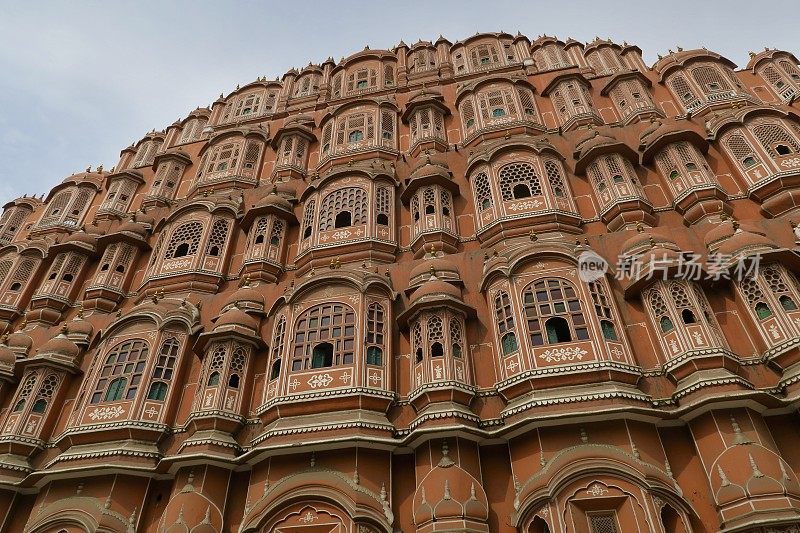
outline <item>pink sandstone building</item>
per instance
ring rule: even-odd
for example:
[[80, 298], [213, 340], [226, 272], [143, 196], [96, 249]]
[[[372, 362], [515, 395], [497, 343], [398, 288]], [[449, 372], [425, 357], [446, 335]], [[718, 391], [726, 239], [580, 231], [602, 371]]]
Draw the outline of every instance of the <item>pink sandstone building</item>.
[[[794, 54], [769, 48], [751, 56], [744, 69], [707, 49], [671, 51], [649, 67], [634, 44], [486, 33], [454, 43], [444, 39], [358, 53], [244, 85], [124, 149], [117, 165], [70, 175], [42, 198], [23, 196], [4, 205], [0, 227], [0, 531], [34, 533], [118, 532], [441, 533], [688, 533], [793, 533], [800, 531], [800, 257], [795, 251], [795, 221], [800, 220], [800, 69]], [[585, 280], [581, 256], [607, 260], [608, 272]], [[727, 269], [747, 264], [752, 276], [727, 276]]]

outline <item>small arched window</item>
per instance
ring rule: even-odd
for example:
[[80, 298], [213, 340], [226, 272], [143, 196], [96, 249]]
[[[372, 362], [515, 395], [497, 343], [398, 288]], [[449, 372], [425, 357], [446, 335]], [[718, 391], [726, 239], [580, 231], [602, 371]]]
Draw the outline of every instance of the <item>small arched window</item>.
[[510, 298], [507, 292], [503, 291], [499, 291], [495, 297], [494, 305], [495, 307], [495, 318], [498, 330], [500, 336], [503, 355], [507, 355], [518, 351], [518, 345], [515, 332], [515, 326]]
[[327, 341], [314, 346], [312, 354], [312, 368], [321, 368], [333, 366], [333, 345]]
[[199, 222], [193, 221], [181, 225], [175, 229], [166, 250], [165, 259], [195, 255], [199, 246], [203, 231], [203, 225]]
[[342, 211], [336, 214], [335, 219], [334, 228], [339, 228], [348, 227], [352, 225], [352, 214], [348, 211]]
[[215, 386], [219, 384], [220, 380], [220, 375], [218, 371], [215, 371], [210, 374], [207, 384], [209, 386]]
[[350, 133], [348, 137], [348, 142], [351, 143], [355, 143], [360, 141], [363, 140], [363, 132], [360, 130], [355, 130], [351, 132]]
[[275, 360], [272, 365], [271, 367], [270, 376], [270, 380], [273, 380], [278, 378], [280, 374], [281, 362], [280, 360]]
[[165, 399], [167, 390], [167, 384], [161, 381], [157, 381], [152, 383], [148, 392], [147, 399], [152, 400], [162, 401]]

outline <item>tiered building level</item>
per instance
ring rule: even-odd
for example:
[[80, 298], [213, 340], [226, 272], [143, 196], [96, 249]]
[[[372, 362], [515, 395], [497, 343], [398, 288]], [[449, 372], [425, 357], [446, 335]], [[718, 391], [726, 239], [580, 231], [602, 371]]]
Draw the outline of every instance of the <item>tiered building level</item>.
[[[800, 216], [800, 70], [793, 54], [771, 49], [752, 55], [744, 70], [708, 49], [672, 51], [649, 67], [636, 46], [597, 39], [590, 43], [499, 33], [373, 50], [249, 83], [124, 149], [117, 165], [70, 175], [41, 199], [26, 196], [7, 203], [0, 219], [0, 500], [0, 530], [7, 532], [337, 532], [341, 533], [526, 532], [797, 532], [800, 528], [800, 286], [794, 227]], [[577, 273], [578, 256], [595, 252], [613, 265], [606, 276], [585, 283]], [[758, 276], [739, 280], [717, 275], [720, 269], [757, 254]], [[689, 252], [701, 255], [694, 277], [679, 268]], [[625, 273], [618, 259], [646, 266]]]

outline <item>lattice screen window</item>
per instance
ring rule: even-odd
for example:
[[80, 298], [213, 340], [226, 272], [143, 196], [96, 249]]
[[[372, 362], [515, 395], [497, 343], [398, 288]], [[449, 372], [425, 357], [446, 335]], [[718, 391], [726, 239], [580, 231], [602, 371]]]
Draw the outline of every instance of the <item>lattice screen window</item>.
[[588, 112], [592, 106], [586, 88], [575, 81], [563, 81], [558, 85], [557, 89], [553, 94], [553, 98], [557, 112], [562, 122], [566, 122], [577, 115], [583, 114]]
[[614, 512], [608, 513], [595, 513], [588, 515], [590, 530], [591, 533], [618, 533], [617, 521]]
[[680, 282], [676, 281], [669, 284], [668, 291], [671, 300], [677, 313], [684, 325], [689, 325], [697, 323], [700, 319], [696, 302], [690, 297], [687, 288], [686, 282]]
[[436, 54], [435, 50], [427, 49], [421, 49], [416, 51], [412, 54], [412, 58], [409, 62], [409, 70], [412, 72], [421, 72], [436, 69]]
[[9, 253], [0, 258], [0, 287], [3, 287], [3, 285], [10, 272], [14, 262], [13, 258], [11, 258]]
[[473, 101], [468, 97], [461, 105], [461, 114], [462, 122], [466, 135], [470, 134], [476, 127], [476, 120]]
[[269, 249], [274, 251], [274, 254], [267, 254], [273, 256], [277, 259], [280, 253], [282, 240], [285, 233], [286, 223], [282, 220], [276, 217], [272, 217], [272, 225], [270, 233], [269, 245]]
[[654, 106], [647, 90], [639, 79], [631, 79], [622, 81], [616, 84], [610, 93], [613, 102], [623, 117], [627, 117], [637, 110], [642, 109], [652, 109]]
[[322, 368], [353, 363], [354, 359], [356, 316], [354, 310], [347, 305], [334, 303], [318, 305], [310, 308], [297, 318], [295, 325], [294, 339], [292, 351], [292, 371]]
[[7, 290], [14, 292], [20, 292], [30, 279], [38, 264], [38, 261], [31, 258], [27, 258], [19, 261], [14, 272], [10, 278]]
[[173, 338], [169, 338], [163, 342], [156, 361], [151, 378], [151, 382], [147, 396], [147, 400], [165, 401], [170, 383], [172, 379], [180, 345], [177, 339]]
[[719, 345], [725, 345], [726, 341], [708, 301], [703, 291], [700, 286], [694, 283], [688, 283], [695, 297], [695, 300], [705, 322], [716, 341]]
[[669, 182], [671, 187], [676, 190], [674, 184], [679, 178], [683, 178], [688, 185], [690, 182], [686, 179], [690, 173], [699, 173], [702, 178], [703, 183], [712, 185], [715, 181], [703, 157], [694, 146], [686, 142], [680, 142], [668, 145], [657, 154], [655, 159], [656, 163], [662, 174]]
[[480, 172], [474, 177], [473, 182], [476, 204], [476, 206], [479, 212], [489, 209], [493, 206], [493, 199], [488, 177], [485, 172]]
[[208, 121], [208, 119], [199, 117], [197, 118], [193, 118], [186, 122], [181, 132], [181, 135], [177, 144], [182, 144], [192, 142], [201, 138]]
[[90, 400], [92, 404], [122, 400], [133, 400], [140, 385], [142, 376], [146, 365], [146, 361], [149, 350], [149, 344], [143, 340], [129, 340], [116, 345], [105, 357], [105, 362], [101, 368]]
[[72, 283], [80, 272], [80, 269], [84, 262], [85, 256], [69, 252], [62, 252], [56, 256], [50, 268], [47, 280], [59, 282]]
[[366, 348], [366, 363], [370, 365], [383, 365], [383, 359], [385, 336], [385, 312], [383, 306], [376, 302], [372, 302], [368, 307], [366, 319], [366, 336], [365, 340]]
[[609, 47], [598, 48], [587, 54], [587, 61], [597, 74], [602, 76], [612, 74], [622, 69], [623, 67], [622, 63], [614, 50]]
[[225, 243], [227, 242], [229, 230], [229, 221], [224, 219], [217, 219], [213, 224], [206, 248], [206, 255], [215, 256], [221, 256], [224, 250]]
[[227, 142], [216, 146], [208, 153], [204, 155], [198, 174], [198, 180], [205, 181], [211, 180], [218, 177], [230, 175], [235, 173], [239, 164], [243, 141], [239, 141]]
[[75, 189], [68, 189], [57, 194], [48, 204], [47, 210], [39, 223], [43, 225], [52, 223], [56, 223], [64, 217], [69, 202]]
[[472, 70], [480, 70], [495, 66], [500, 64], [499, 56], [496, 45], [481, 44], [473, 47], [469, 52], [472, 66]]
[[477, 97], [482, 119], [485, 125], [489, 125], [496, 121], [506, 121], [510, 119], [519, 119], [518, 106], [513, 90], [509, 87], [491, 87], [480, 92]]
[[152, 196], [157, 196], [169, 199], [173, 199], [179, 182], [186, 165], [177, 163], [173, 161], [163, 161], [158, 167], [156, 172], [151, 190], [149, 194]]
[[107, 247], [100, 262], [100, 267], [95, 278], [95, 283], [100, 284], [105, 284], [109, 279], [111, 271], [119, 274], [123, 274], [128, 271], [134, 255], [133, 246], [122, 243], [119, 244], [115, 243]]
[[109, 191], [103, 204], [103, 208], [120, 212], [127, 212], [129, 206], [135, 192], [136, 184], [125, 179], [118, 179], [111, 184]]
[[409, 121], [410, 129], [410, 141], [412, 144], [421, 140], [433, 138], [438, 139], [445, 140], [444, 122], [442, 114], [438, 109], [431, 107], [425, 107], [417, 110], [413, 113]]
[[19, 387], [17, 396], [13, 404], [14, 406], [11, 412], [20, 412], [24, 410], [27, 401], [33, 391], [35, 385], [38, 378], [38, 373], [35, 371], [29, 371], [28, 375]]
[[501, 343], [502, 355], [508, 355], [518, 350], [518, 344], [515, 332], [515, 325], [510, 297], [508, 293], [504, 291], [498, 291], [494, 301], [495, 320], [497, 327]]
[[385, 110], [380, 113], [381, 121], [381, 139], [382, 145], [393, 149], [395, 145], [395, 127], [396, 113]]
[[794, 135], [789, 132], [782, 121], [761, 119], [748, 126], [764, 149], [772, 158], [776, 158], [800, 152], [800, 145]]
[[324, 231], [363, 224], [367, 224], [368, 202], [368, 195], [366, 190], [359, 187], [349, 187], [336, 190], [325, 197], [321, 205], [319, 220], [319, 230]]
[[702, 65], [691, 69], [690, 72], [693, 78], [706, 94], [728, 91], [732, 90], [730, 83], [716, 65]]
[[782, 60], [777, 63], [783, 71], [794, 81], [800, 81], [800, 69], [798, 69], [798, 66], [787, 60]]
[[443, 217], [448, 218], [451, 216], [451, 211], [452, 199], [450, 191], [442, 189], [440, 193], [440, 197], [441, 211]]
[[[605, 196], [608, 203], [615, 198], [635, 196], [643, 196], [632, 165], [629, 161], [618, 154], [611, 154], [597, 158], [587, 168], [587, 173], [598, 197], [602, 202]], [[610, 191], [611, 197], [607, 196], [604, 191]]]
[[27, 216], [31, 214], [32, 210], [24, 206], [14, 206], [5, 210], [0, 220], [0, 244], [7, 244], [13, 241]]
[[311, 199], [313, 200], [308, 201], [305, 208], [303, 220], [303, 232], [302, 239], [304, 240], [310, 238], [312, 234], [313, 229], [313, 225], [315, 213], [315, 200]]
[[133, 167], [139, 167], [151, 165], [156, 151], [156, 141], [152, 140], [148, 140], [139, 145], [132, 164]]
[[60, 382], [60, 377], [54, 373], [50, 373], [42, 381], [39, 387], [31, 408], [31, 412], [40, 414], [45, 412]]
[[376, 141], [375, 124], [375, 112], [360, 112], [343, 116], [336, 119], [337, 130], [336, 135], [336, 142], [337, 152], [360, 148], [361, 147], [374, 145]]
[[374, 67], [369, 68], [363, 68], [348, 74], [347, 83], [347, 93], [353, 93], [377, 87], [378, 85], [378, 70]]
[[588, 283], [596, 316], [600, 322], [600, 329], [604, 339], [614, 341], [618, 340], [615, 324], [615, 320], [612, 308], [613, 304], [606, 291], [604, 284], [599, 280]]
[[755, 317], [759, 321], [771, 317], [776, 314], [785, 316], [787, 311], [796, 311], [800, 303], [800, 298], [796, 279], [783, 267], [776, 262], [759, 268], [759, 277], [745, 277], [737, 283], [739, 288]]
[[307, 140], [297, 135], [290, 135], [283, 139], [280, 151], [280, 157], [279, 164], [303, 169], [305, 168], [305, 157], [307, 149]]
[[[260, 114], [262, 110], [261, 106], [265, 98], [264, 90], [253, 93], [246, 94], [238, 96], [234, 109], [233, 116], [234, 118], [250, 116], [251, 115], [256, 116]], [[266, 105], [265, 110], [269, 107]]]
[[[213, 343], [209, 349], [204, 362], [206, 366], [203, 380], [207, 387], [217, 387], [222, 385], [231, 390], [239, 389], [242, 377], [246, 369], [250, 349], [235, 341]], [[229, 406], [224, 407], [230, 410]]]
[[284, 315], [282, 315], [276, 320], [272, 340], [271, 356], [270, 381], [277, 379], [280, 375], [281, 363], [284, 349], [286, 333], [286, 319]]
[[63, 216], [62, 222], [69, 225], [78, 225], [89, 206], [90, 201], [94, 194], [88, 188], [79, 188], [76, 194], [73, 195], [72, 199]]
[[549, 278], [537, 281], [526, 288], [523, 292], [523, 300], [525, 316], [532, 346], [536, 346], [589, 339], [588, 325], [586, 321], [586, 316], [582, 308], [579, 295], [572, 284], [560, 278]]
[[760, 159], [750, 141], [741, 133], [736, 132], [730, 134], [724, 138], [723, 145], [728, 153], [736, 162], [739, 167], [745, 170], [759, 163]]
[[422, 328], [420, 323], [416, 322], [413, 326], [412, 331], [412, 349], [415, 355], [415, 361], [418, 365], [423, 359], [422, 338]]
[[393, 65], [389, 64], [384, 64], [384, 86], [389, 87], [394, 85], [395, 83], [394, 69]]
[[522, 112], [523, 118], [527, 117], [537, 121], [538, 123], [538, 113], [533, 95], [533, 94], [529, 89], [522, 87], [518, 87], [517, 92]]
[[691, 110], [695, 107], [700, 104], [700, 102], [694, 90], [690, 86], [683, 74], [675, 74], [669, 79], [668, 84], [686, 110]]
[[539, 70], [549, 70], [563, 68], [570, 66], [570, 62], [565, 52], [557, 44], [553, 43], [542, 46], [534, 52], [534, 59]]
[[311, 73], [302, 75], [299, 79], [295, 81], [294, 93], [294, 97], [301, 97], [308, 96], [317, 92], [319, 83], [319, 75], [317, 74]]
[[342, 86], [342, 74], [341, 72], [334, 75], [331, 82], [331, 90], [334, 97], [338, 97], [341, 96]]
[[442, 318], [437, 315], [431, 315], [427, 321], [427, 346], [430, 357], [440, 357], [444, 356], [444, 331]]
[[787, 87], [787, 83], [783, 76], [779, 74], [776, 68], [771, 65], [768, 65], [763, 68], [759, 70], [762, 77], [776, 89], [779, 91], [781, 91]]
[[552, 194], [556, 198], [564, 198], [568, 197], [568, 190], [564, 178], [561, 164], [553, 160], [545, 160], [544, 164]]
[[463, 349], [465, 345], [463, 332], [464, 328], [461, 318], [455, 317], [451, 317], [448, 324], [449, 328], [451, 351], [454, 358], [461, 358], [463, 354]]
[[197, 221], [193, 221], [180, 225], [173, 231], [172, 236], [165, 252], [165, 259], [168, 259], [187, 256], [192, 256], [197, 252], [203, 233], [203, 224]]
[[511, 163], [501, 168], [499, 172], [499, 185], [503, 201], [509, 201], [536, 196], [541, 196], [542, 192], [541, 183], [538, 176], [536, 176], [533, 166], [527, 163]]
[[375, 208], [376, 216], [376, 222], [378, 225], [387, 226], [390, 224], [391, 216], [391, 193], [388, 187], [378, 187], [376, 190]]
[[322, 140], [321, 139], [322, 154], [326, 154], [330, 151], [331, 147], [333, 127], [333, 121], [329, 121], [323, 129]]

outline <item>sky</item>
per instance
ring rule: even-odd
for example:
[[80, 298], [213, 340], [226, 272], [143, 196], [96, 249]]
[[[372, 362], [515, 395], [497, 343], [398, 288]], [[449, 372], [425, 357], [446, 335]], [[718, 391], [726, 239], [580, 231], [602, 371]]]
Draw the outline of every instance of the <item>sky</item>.
[[454, 42], [478, 32], [519, 31], [533, 39], [542, 33], [587, 42], [597, 36], [639, 45], [649, 66], [669, 49], [706, 46], [744, 68], [750, 51], [770, 46], [800, 54], [800, 33], [796, 29], [796, 1], [772, 0], [764, 16], [757, 16], [754, 9], [761, 4], [752, 1], [672, 0], [536, 1], [473, 0], [383, 1], [206, 1], [36, 1], [0, 0], [0, 205], [22, 194], [42, 194], [71, 174], [102, 163], [107, 169], [116, 164], [121, 150], [153, 129], [161, 130], [199, 106], [207, 106], [219, 96], [264, 75], [271, 80], [292, 68], [347, 56], [365, 47], [389, 49], [400, 41], [435, 40], [440, 34]]

